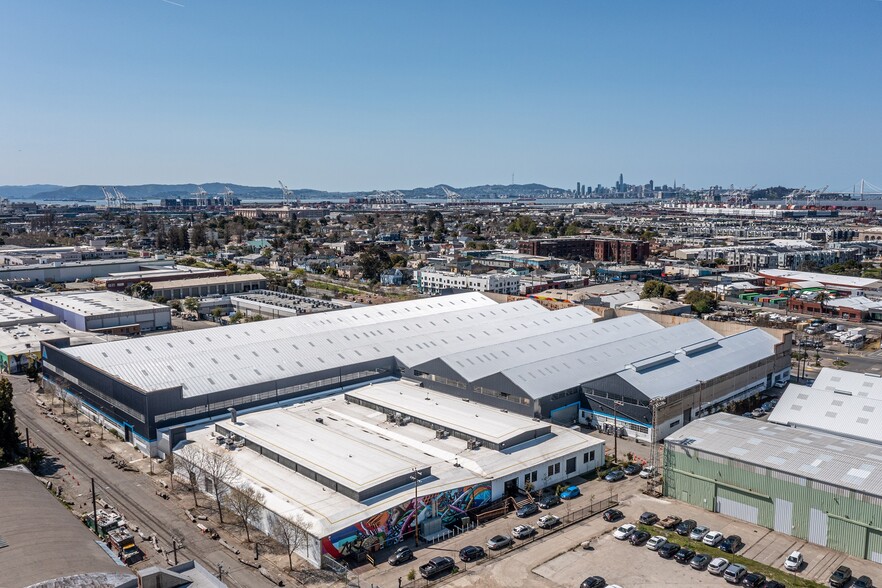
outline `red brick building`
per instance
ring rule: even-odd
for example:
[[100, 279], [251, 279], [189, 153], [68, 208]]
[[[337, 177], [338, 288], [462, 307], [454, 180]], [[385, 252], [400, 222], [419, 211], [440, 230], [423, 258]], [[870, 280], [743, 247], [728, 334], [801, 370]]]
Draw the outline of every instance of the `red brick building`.
[[649, 255], [650, 247], [648, 242], [639, 240], [599, 237], [565, 237], [554, 239], [532, 239], [519, 242], [519, 253], [523, 254], [553, 257], [565, 259], [578, 259], [621, 263], [625, 264], [634, 263], [643, 263]]

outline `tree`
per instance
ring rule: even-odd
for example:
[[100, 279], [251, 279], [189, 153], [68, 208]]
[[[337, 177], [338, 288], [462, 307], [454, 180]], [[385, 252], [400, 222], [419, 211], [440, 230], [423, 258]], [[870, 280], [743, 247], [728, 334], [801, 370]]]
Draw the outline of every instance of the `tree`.
[[212, 317], [216, 320], [220, 318], [223, 314], [223, 310], [220, 307], [216, 307], [212, 309], [211, 313]]
[[201, 463], [203, 474], [210, 487], [209, 491], [214, 495], [217, 505], [220, 523], [223, 524], [223, 508], [224, 500], [230, 489], [240, 476], [240, 472], [229, 453], [219, 449], [215, 450], [203, 449]]
[[358, 263], [360, 269], [365, 280], [374, 282], [379, 281], [381, 272], [392, 267], [392, 261], [387, 251], [381, 247], [374, 245], [364, 250], [359, 256]]
[[650, 298], [665, 298], [671, 300], [676, 301], [678, 297], [677, 291], [671, 286], [657, 280], [650, 280], [645, 283], [640, 296], [641, 299]]
[[198, 445], [191, 443], [182, 448], [180, 452], [180, 459], [175, 459], [175, 468], [179, 467], [187, 475], [187, 479], [194, 501], [194, 506], [198, 508], [198, 481], [202, 468], [203, 456], [204, 452]]
[[192, 313], [196, 312], [199, 306], [199, 302], [198, 298], [190, 296], [184, 299], [183, 304], [183, 308]]
[[14, 454], [20, 442], [16, 425], [16, 415], [15, 408], [13, 404], [13, 387], [10, 381], [4, 376], [0, 380], [0, 463], [11, 461]]
[[251, 522], [258, 517], [264, 508], [264, 494], [252, 486], [248, 485], [242, 485], [231, 490], [229, 502], [232, 510], [239, 516], [242, 521], [246, 534], [246, 541], [251, 543], [249, 527]]
[[242, 312], [237, 310], [230, 318], [230, 322], [234, 324], [239, 323], [245, 316]]
[[293, 571], [293, 566], [292, 555], [300, 548], [308, 545], [308, 524], [303, 516], [299, 515], [293, 519], [274, 514], [271, 521], [271, 532], [273, 536], [279, 543], [285, 547], [288, 555], [289, 563], [289, 569]]
[[699, 290], [692, 290], [685, 295], [684, 301], [692, 306], [693, 311], [700, 314], [704, 314], [715, 311], [718, 302], [716, 296], [711, 292]]
[[134, 297], [147, 300], [153, 297], [153, 287], [151, 283], [146, 281], [140, 281], [134, 284], [133, 284], [126, 288], [126, 293]]
[[41, 369], [41, 362], [38, 354], [36, 352], [28, 354], [28, 365], [25, 367], [24, 372], [27, 378], [31, 381], [36, 381], [39, 377]]

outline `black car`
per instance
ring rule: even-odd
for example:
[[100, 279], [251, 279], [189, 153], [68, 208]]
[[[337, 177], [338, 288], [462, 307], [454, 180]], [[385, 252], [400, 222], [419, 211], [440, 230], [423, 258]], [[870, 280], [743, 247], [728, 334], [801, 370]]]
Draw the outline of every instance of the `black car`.
[[832, 588], [844, 588], [852, 578], [852, 572], [850, 568], [846, 566], [839, 566], [833, 573], [829, 579], [829, 583]]
[[782, 583], [778, 582], [774, 580], [768, 580], [763, 584], [762, 588], [786, 588], [786, 586]]
[[852, 588], [873, 588], [873, 584], [872, 579], [867, 576], [861, 576], [852, 584]]
[[605, 579], [599, 576], [592, 576], [587, 578], [581, 583], [580, 588], [605, 588], [607, 584], [606, 583]]
[[617, 521], [624, 518], [624, 514], [620, 511], [615, 509], [609, 509], [603, 513], [603, 518], [605, 521], [612, 522]]
[[675, 543], [669, 542], [665, 542], [657, 551], [660, 557], [665, 559], [669, 559], [673, 558], [675, 554], [679, 552], [680, 548], [680, 545]]
[[686, 519], [679, 523], [675, 528], [677, 533], [682, 536], [688, 536], [691, 532], [697, 525], [696, 521], [690, 519]]
[[388, 562], [393, 566], [401, 564], [409, 561], [413, 559], [414, 555], [410, 547], [403, 546], [400, 547], [389, 557]]
[[646, 543], [651, 536], [651, 534], [647, 532], [638, 530], [631, 534], [628, 540], [632, 546], [640, 546]]
[[674, 559], [678, 562], [682, 564], [686, 564], [690, 562], [695, 555], [695, 551], [686, 547], [683, 547], [675, 554]]
[[696, 553], [689, 563], [692, 568], [700, 571], [706, 569], [708, 565], [712, 558], [709, 555], [701, 553]]
[[627, 475], [631, 476], [639, 474], [642, 469], [642, 465], [638, 463], [631, 463], [624, 467], [623, 471]]
[[639, 523], [647, 525], [652, 525], [659, 521], [659, 516], [655, 513], [646, 511], [639, 518]]
[[485, 557], [485, 552], [482, 547], [478, 546], [469, 545], [460, 550], [459, 555], [462, 562], [472, 562]]
[[742, 581], [742, 586], [749, 588], [761, 588], [766, 580], [765, 576], [759, 573], [751, 572], [744, 577]]
[[517, 509], [516, 513], [517, 517], [521, 518], [525, 518], [533, 515], [539, 512], [539, 505], [535, 503], [531, 502]]
[[736, 553], [743, 545], [740, 536], [734, 535], [729, 536], [720, 543], [719, 548], [722, 551], [728, 553]]
[[540, 499], [539, 504], [540, 508], [544, 509], [548, 509], [558, 505], [562, 503], [561, 498], [556, 494], [550, 494]]

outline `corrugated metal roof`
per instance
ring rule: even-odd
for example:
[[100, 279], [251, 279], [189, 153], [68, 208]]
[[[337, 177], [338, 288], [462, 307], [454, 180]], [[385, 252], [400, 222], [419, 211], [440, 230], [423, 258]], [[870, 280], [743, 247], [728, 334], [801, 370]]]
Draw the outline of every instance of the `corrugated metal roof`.
[[822, 368], [812, 385], [812, 389], [825, 390], [847, 390], [858, 396], [882, 399], [882, 376], [875, 374], [865, 374], [829, 368]]
[[830, 432], [856, 439], [882, 444], [882, 398], [858, 396], [849, 392], [810, 388], [805, 386], [790, 384], [767, 420], [778, 424]]
[[808, 431], [723, 413], [719, 413], [691, 422], [666, 438], [665, 444], [679, 444], [687, 451], [696, 450], [793, 475], [882, 497], [882, 452], [877, 444], [843, 438], [834, 434]]
[[683, 345], [664, 356], [658, 356], [658, 361], [633, 362], [629, 368], [618, 372], [619, 376], [649, 398], [664, 397], [694, 386], [700, 381], [707, 381], [773, 355], [777, 339], [761, 329], [753, 329], [712, 341], [705, 340], [688, 345]]
[[687, 345], [721, 336], [711, 329], [697, 321], [689, 322], [668, 328], [662, 328], [645, 333], [621, 337], [616, 334], [620, 327], [614, 321], [603, 321], [596, 324], [600, 331], [599, 338], [605, 332], [612, 335], [612, 339], [599, 346], [572, 351], [559, 356], [528, 363], [501, 371], [504, 375], [533, 398], [541, 398], [620, 371], [627, 364], [668, 351], [673, 351]]

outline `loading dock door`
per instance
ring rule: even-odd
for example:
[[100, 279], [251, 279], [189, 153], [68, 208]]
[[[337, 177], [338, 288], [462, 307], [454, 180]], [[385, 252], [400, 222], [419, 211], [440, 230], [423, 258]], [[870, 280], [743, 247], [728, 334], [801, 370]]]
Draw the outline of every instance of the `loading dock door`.
[[826, 546], [827, 542], [828, 533], [827, 529], [828, 525], [828, 515], [824, 512], [813, 508], [810, 509], [809, 524], [808, 541], [817, 545]]
[[729, 516], [754, 524], [758, 524], [758, 519], [759, 511], [757, 507], [749, 505], [723, 497], [717, 496], [716, 501], [717, 512]]
[[793, 506], [792, 502], [776, 498], [774, 501], [774, 530], [781, 533], [792, 534], [792, 530], [793, 526], [792, 521], [792, 516]]

